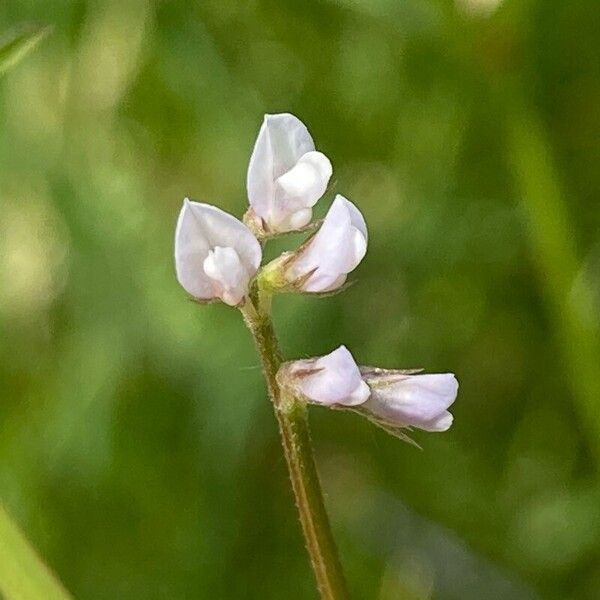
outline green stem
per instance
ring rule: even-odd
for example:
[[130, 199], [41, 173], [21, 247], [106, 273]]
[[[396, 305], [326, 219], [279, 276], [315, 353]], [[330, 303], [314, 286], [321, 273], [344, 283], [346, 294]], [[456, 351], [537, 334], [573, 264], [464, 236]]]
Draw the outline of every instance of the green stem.
[[276, 380], [276, 375], [282, 361], [270, 313], [270, 294], [256, 292], [254, 296], [254, 303], [248, 299], [242, 310], [247, 325], [252, 333], [261, 359], [269, 395], [273, 404], [279, 427], [285, 456], [307, 549], [322, 600], [343, 600], [349, 597], [344, 576], [327, 515], [313, 454], [305, 404], [295, 398], [283, 394]]

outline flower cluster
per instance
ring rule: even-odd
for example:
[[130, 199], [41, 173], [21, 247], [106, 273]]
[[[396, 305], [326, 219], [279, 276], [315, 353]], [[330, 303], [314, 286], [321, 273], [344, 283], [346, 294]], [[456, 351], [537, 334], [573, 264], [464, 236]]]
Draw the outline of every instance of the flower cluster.
[[[305, 125], [292, 114], [265, 115], [250, 160], [247, 178], [247, 190], [250, 205], [243, 222], [214, 206], [186, 199], [178, 219], [175, 240], [175, 262], [178, 281], [192, 297], [201, 302], [220, 300], [229, 305], [243, 308], [252, 303], [250, 296], [253, 288], [268, 289], [269, 293], [286, 292], [321, 294], [339, 290], [366, 254], [368, 239], [366, 223], [359, 209], [341, 194], [335, 198], [321, 224], [312, 224], [312, 208], [325, 193], [332, 174], [332, 164], [324, 154], [316, 150], [314, 142]], [[453, 374], [432, 374], [358, 366], [347, 349], [343, 345], [326, 356], [283, 363], [277, 378], [281, 389], [308, 403], [358, 412], [391, 432], [413, 427], [429, 431], [446, 431], [452, 423], [452, 415], [447, 411], [457, 396], [458, 384]], [[263, 244], [271, 237], [291, 232], [307, 231], [317, 225], [317, 230], [295, 252], [288, 252], [261, 268]]]
[[414, 427], [432, 432], [446, 431], [452, 425], [453, 417], [447, 410], [454, 401], [458, 390], [458, 382], [453, 374], [420, 374], [413, 371], [392, 370], [370, 367], [358, 367], [352, 355], [345, 346], [341, 346], [328, 355], [316, 358], [288, 362], [282, 366], [277, 377], [281, 386], [289, 388], [292, 393], [308, 402], [336, 408], [352, 408], [386, 429]]

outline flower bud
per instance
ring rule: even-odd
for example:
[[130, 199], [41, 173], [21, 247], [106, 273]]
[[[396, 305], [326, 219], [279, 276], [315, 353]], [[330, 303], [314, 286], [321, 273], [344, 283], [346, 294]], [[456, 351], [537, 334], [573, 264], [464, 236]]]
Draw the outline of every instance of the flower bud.
[[279, 233], [297, 230], [307, 225], [312, 220], [312, 208], [324, 193], [332, 173], [332, 167], [329, 160], [324, 154], [317, 152], [312, 138], [304, 124], [296, 116], [286, 113], [265, 116], [255, 144], [248, 168], [247, 181], [248, 196], [251, 208], [247, 217], [248, 221], [254, 224], [260, 220], [260, 229], [267, 233]]
[[185, 199], [177, 224], [175, 238], [175, 262], [178, 281], [189, 294], [198, 300], [209, 301], [217, 298], [232, 306], [239, 304], [248, 293], [249, 282], [256, 273], [260, 265], [262, 254], [259, 242], [243, 223], [231, 215], [213, 206], [192, 201]]
[[308, 402], [328, 406], [354, 406], [362, 404], [366, 401], [370, 393], [368, 386], [362, 379], [359, 369], [350, 353], [345, 346], [341, 346], [328, 355], [311, 359], [292, 361], [283, 365], [277, 376], [278, 381], [281, 386], [288, 389]]
[[337, 289], [345, 283], [348, 273], [357, 267], [366, 253], [368, 237], [366, 224], [362, 215], [354, 204], [341, 195], [337, 195], [317, 233], [304, 244], [287, 263], [286, 278], [290, 283], [296, 283], [299, 290], [307, 292], [327, 292]]
[[453, 374], [409, 374], [381, 369], [362, 369], [363, 378], [368, 384], [371, 390], [370, 398], [362, 405], [361, 409], [373, 416], [376, 420], [395, 427], [414, 427], [432, 432], [440, 432], [449, 429], [453, 421], [453, 415], [447, 410], [455, 400], [458, 392], [458, 382]]

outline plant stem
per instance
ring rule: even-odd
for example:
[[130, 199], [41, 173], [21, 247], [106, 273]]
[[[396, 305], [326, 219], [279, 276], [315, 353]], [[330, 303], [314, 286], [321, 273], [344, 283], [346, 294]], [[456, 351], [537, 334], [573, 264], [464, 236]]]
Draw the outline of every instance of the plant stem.
[[269, 394], [273, 404], [279, 427], [285, 456], [307, 549], [322, 600], [343, 600], [349, 598], [347, 587], [328, 519], [313, 454], [305, 404], [297, 399], [283, 394], [276, 380], [276, 375], [282, 361], [270, 313], [271, 295], [264, 291], [253, 293], [253, 301], [248, 300], [242, 309], [245, 321], [253, 336], [262, 364]]

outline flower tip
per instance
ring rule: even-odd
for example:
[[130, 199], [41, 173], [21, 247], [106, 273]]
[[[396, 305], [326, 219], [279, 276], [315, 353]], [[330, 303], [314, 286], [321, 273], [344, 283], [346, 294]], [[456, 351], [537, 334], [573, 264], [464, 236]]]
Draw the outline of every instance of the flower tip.
[[267, 126], [278, 121], [282, 121], [282, 120], [291, 118], [296, 119], [298, 118], [290, 113], [283, 112], [281, 113], [265, 113], [263, 117], [263, 124]]
[[203, 209], [207, 207], [209, 208], [215, 208], [217, 211], [216, 207], [199, 202], [196, 201], [191, 198], [186, 196], [183, 200], [181, 211], [182, 216], [183, 215], [188, 213], [188, 211], [192, 213], [199, 209]]
[[449, 373], [450, 377], [450, 381], [454, 389], [454, 394], [457, 395], [460, 385], [457, 378], [456, 378], [455, 374], [451, 373]]
[[324, 154], [320, 152], [314, 152], [319, 155], [319, 158], [321, 162], [320, 166], [322, 170], [323, 177], [328, 183], [333, 173], [333, 167], [331, 162], [329, 158]]

